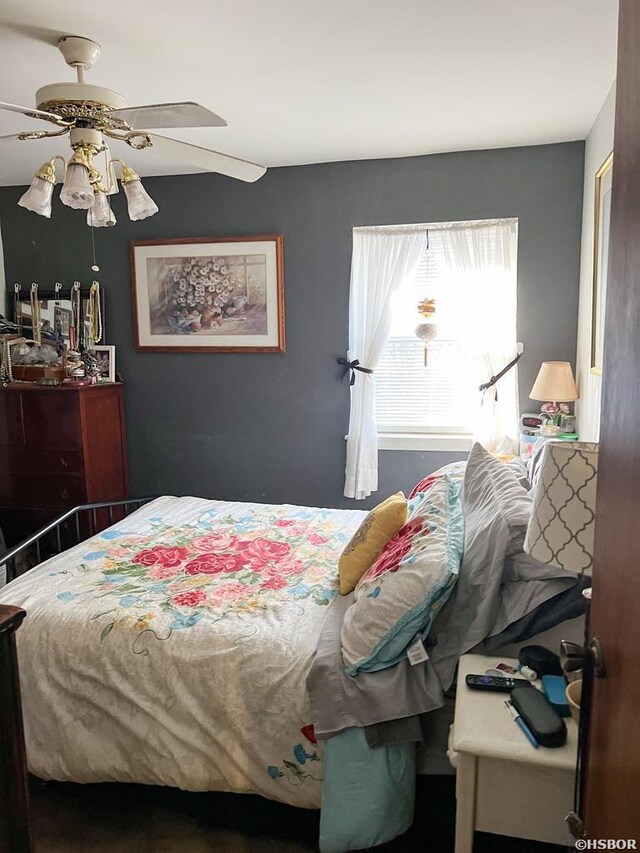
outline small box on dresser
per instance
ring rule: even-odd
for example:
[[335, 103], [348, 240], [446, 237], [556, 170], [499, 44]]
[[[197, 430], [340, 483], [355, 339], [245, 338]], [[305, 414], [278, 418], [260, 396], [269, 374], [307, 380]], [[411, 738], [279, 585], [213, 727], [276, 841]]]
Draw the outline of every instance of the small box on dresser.
[[64, 510], [80, 504], [127, 498], [128, 489], [123, 387], [121, 383], [109, 383], [86, 386], [45, 386], [15, 383], [0, 389], [0, 520], [8, 544], [16, 543]]

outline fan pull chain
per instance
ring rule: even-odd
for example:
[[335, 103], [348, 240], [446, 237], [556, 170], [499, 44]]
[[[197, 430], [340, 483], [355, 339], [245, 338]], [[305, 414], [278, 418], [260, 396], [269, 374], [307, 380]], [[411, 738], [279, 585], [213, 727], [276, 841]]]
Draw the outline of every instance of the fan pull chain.
[[93, 263], [90, 269], [94, 272], [99, 272], [100, 269], [96, 261], [95, 241], [94, 234], [94, 228], [90, 227], [92, 254]]

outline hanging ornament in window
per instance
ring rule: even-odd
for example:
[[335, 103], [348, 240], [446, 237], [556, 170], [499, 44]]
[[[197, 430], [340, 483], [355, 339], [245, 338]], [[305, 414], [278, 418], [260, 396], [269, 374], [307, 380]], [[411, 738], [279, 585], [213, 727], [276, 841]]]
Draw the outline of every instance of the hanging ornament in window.
[[424, 366], [428, 367], [428, 343], [436, 338], [438, 330], [435, 321], [436, 304], [434, 299], [425, 298], [419, 303], [417, 308], [418, 312], [424, 320], [418, 324], [415, 329], [415, 334], [418, 339], [424, 342]]

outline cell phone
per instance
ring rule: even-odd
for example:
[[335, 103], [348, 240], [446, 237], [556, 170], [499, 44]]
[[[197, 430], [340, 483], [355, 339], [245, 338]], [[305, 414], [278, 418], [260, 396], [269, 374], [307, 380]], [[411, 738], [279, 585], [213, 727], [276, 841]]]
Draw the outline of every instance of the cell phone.
[[528, 681], [520, 678], [504, 677], [475, 674], [467, 674], [465, 681], [467, 686], [472, 689], [499, 692], [510, 692], [515, 686], [530, 685]]

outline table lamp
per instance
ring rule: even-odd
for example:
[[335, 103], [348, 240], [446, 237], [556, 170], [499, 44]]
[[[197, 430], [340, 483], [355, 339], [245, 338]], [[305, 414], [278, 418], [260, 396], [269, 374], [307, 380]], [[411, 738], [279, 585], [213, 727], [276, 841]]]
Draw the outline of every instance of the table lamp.
[[570, 411], [569, 407], [563, 404], [575, 401], [579, 398], [570, 362], [550, 361], [542, 364], [529, 396], [533, 400], [542, 401], [541, 413], [548, 418], [549, 429], [542, 428], [543, 434], [557, 435], [561, 431], [559, 426], [561, 417], [569, 415]]
[[590, 575], [593, 563], [596, 492], [598, 463], [598, 444], [586, 442], [550, 440], [544, 446], [538, 471], [538, 478], [532, 492], [533, 506], [524, 544], [524, 551], [538, 561], [558, 567], [569, 572]]

